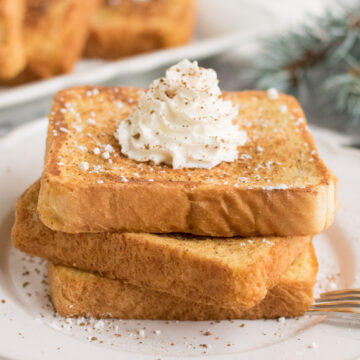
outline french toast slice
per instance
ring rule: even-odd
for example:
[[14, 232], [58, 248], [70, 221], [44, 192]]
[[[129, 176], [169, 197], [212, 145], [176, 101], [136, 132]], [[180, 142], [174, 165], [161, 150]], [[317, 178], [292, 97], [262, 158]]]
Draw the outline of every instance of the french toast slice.
[[185, 44], [190, 40], [194, 29], [195, 15], [195, 0], [150, 0], [144, 1], [123, 0], [119, 1], [105, 1], [103, 5], [96, 11], [91, 20], [89, 36], [84, 53], [85, 57], [109, 59], [117, 59], [122, 57], [163, 48], [178, 46]]
[[48, 270], [52, 301], [56, 310], [60, 315], [74, 317], [82, 316], [100, 318], [142, 319], [165, 320], [210, 320], [233, 319], [252, 319], [286, 317], [293, 317], [303, 315], [309, 308], [313, 301], [313, 289], [316, 279], [318, 264], [312, 245], [302, 253], [282, 276], [279, 283], [269, 291], [265, 299], [251, 309], [243, 310], [234, 308], [230, 309], [222, 307], [195, 303], [187, 298], [175, 297], [168, 294], [133, 286], [119, 280], [112, 280], [89, 273], [49, 263]]
[[0, 3], [0, 80], [7, 80], [16, 76], [25, 66], [25, 55], [23, 43], [23, 22], [25, 10], [25, 0], [1, 0]]
[[174, 169], [165, 165], [153, 165], [149, 163], [138, 163], [121, 154], [119, 145], [114, 136], [120, 121], [128, 117], [135, 108], [142, 90], [133, 88], [109, 87], [78, 87], [61, 91], [55, 97], [49, 119], [46, 156], [38, 204], [39, 215], [44, 224], [54, 230], [72, 233], [109, 231], [130, 232], [165, 233], [177, 232], [211, 236], [287, 236], [312, 235], [321, 232], [332, 223], [336, 210], [336, 179], [320, 158], [311, 135], [307, 128], [303, 111], [297, 101], [291, 96], [281, 95], [276, 99], [270, 99], [265, 91], [226, 92], [223, 96], [239, 106], [238, 123], [245, 128], [249, 139], [241, 149], [237, 160], [231, 163], [222, 163], [211, 169]]
[[27, 0], [24, 28], [24, 40], [26, 49], [27, 65], [24, 73], [19, 75], [19, 79], [32, 80], [38, 78], [47, 78], [56, 75], [70, 72], [83, 51], [88, 33], [88, 28], [91, 16], [100, 2], [100, 0]]
[[311, 241], [310, 237], [280, 238], [247, 238], [222, 239], [188, 236], [178, 234], [160, 235], [140, 233], [93, 233], [71, 234], [52, 231], [39, 221], [36, 210], [39, 188], [39, 182], [29, 188], [19, 199], [16, 206], [15, 223], [12, 232], [13, 245], [20, 250], [32, 255], [46, 259], [54, 263], [78, 268], [89, 272], [93, 272], [112, 279], [122, 279], [141, 288], [148, 288], [201, 303], [210, 303], [223, 307], [250, 308], [259, 302], [266, 296], [268, 289], [276, 285], [282, 275], [298, 255], [306, 249]]

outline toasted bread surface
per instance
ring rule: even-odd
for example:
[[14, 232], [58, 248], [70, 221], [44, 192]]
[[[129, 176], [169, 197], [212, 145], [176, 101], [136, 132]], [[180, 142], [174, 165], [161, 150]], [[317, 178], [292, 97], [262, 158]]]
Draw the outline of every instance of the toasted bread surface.
[[23, 22], [25, 10], [25, 5], [24, 0], [1, 0], [0, 3], [0, 80], [7, 80], [12, 78], [18, 74], [25, 66], [25, 55], [23, 43]]
[[[266, 92], [252, 91], [224, 93], [224, 97], [239, 106], [238, 124], [246, 129], [249, 140], [240, 150], [238, 161], [230, 163], [222, 163], [212, 169], [173, 169], [165, 165], [153, 165], [149, 163], [138, 163], [122, 155], [118, 144], [113, 135], [120, 121], [124, 119], [135, 109], [141, 90], [133, 88], [110, 87], [106, 88], [79, 87], [59, 92], [55, 97], [49, 121], [45, 166], [42, 177], [38, 209], [41, 220], [51, 229], [72, 233], [110, 231], [162, 233], [177, 232], [226, 237], [235, 236], [275, 235], [279, 236], [312, 235], [320, 232], [332, 223], [336, 209], [336, 179], [319, 157], [312, 136], [307, 129], [304, 115], [298, 103], [293, 97], [281, 94], [277, 100], [269, 99]], [[103, 157], [106, 145], [111, 145], [114, 150], [108, 160]], [[95, 147], [101, 150], [99, 156], [94, 153]], [[84, 164], [89, 167], [81, 169]]]
[[26, 5], [26, 11], [24, 29], [24, 38], [26, 50], [27, 64], [24, 74], [19, 75], [20, 80], [39, 78], [45, 78], [71, 71], [75, 63], [81, 55], [85, 45], [90, 18], [101, 0], [27, 0]]
[[52, 231], [40, 222], [37, 216], [36, 210], [39, 188], [39, 182], [28, 189], [19, 199], [16, 206], [16, 219], [12, 233], [13, 245], [21, 251], [44, 258], [56, 264], [65, 265], [100, 274], [111, 279], [122, 279], [141, 288], [148, 288], [171, 294], [178, 297], [185, 297], [195, 302], [216, 304], [220, 306], [243, 308], [250, 308], [263, 299], [269, 289], [276, 285], [282, 275], [298, 255], [308, 247], [311, 237], [279, 238], [239, 238], [225, 239], [188, 236], [178, 234], [160, 235], [140, 233], [92, 233], [72, 234]]
[[102, 7], [100, 7], [92, 17], [89, 36], [85, 50], [85, 56], [109, 59], [115, 59], [134, 54], [162, 48], [178, 46], [184, 44], [189, 41], [193, 33], [195, 16], [195, 0], [152, 0], [136, 2], [131, 0], [123, 0], [118, 2], [109, 1], [105, 1]]
[[175, 297], [168, 294], [142, 288], [127, 284], [119, 280], [112, 280], [92, 274], [69, 268], [54, 265], [50, 263], [48, 269], [52, 300], [56, 310], [63, 316], [89, 316], [97, 318], [148, 319], [161, 320], [202, 320], [233, 319], [237, 318], [248, 319], [291, 317], [302, 315], [308, 310], [313, 300], [313, 287], [315, 283], [317, 272], [317, 261], [312, 245], [304, 253], [300, 255], [285, 273], [278, 284], [270, 290], [264, 300], [249, 310], [230, 309], [191, 302], [188, 298]]

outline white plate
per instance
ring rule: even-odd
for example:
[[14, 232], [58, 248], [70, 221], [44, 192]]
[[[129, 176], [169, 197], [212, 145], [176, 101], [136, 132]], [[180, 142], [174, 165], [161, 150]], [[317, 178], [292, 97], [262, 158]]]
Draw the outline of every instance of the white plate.
[[[24, 189], [39, 177], [42, 165], [46, 127], [46, 120], [41, 120], [21, 127], [0, 141], [0, 341], [0, 356], [16, 359], [99, 359], [154, 359], [197, 358], [207, 355], [214, 359], [262, 359], [266, 358], [287, 359], [353, 359], [360, 354], [360, 326], [345, 319], [331, 320], [324, 317], [308, 316], [283, 322], [274, 320], [260, 321], [184, 322], [143, 321], [122, 321], [118, 320], [96, 321], [81, 327], [80, 322], [60, 319], [54, 315], [47, 296], [44, 265], [39, 259], [29, 257], [10, 247], [10, 228], [13, 222], [13, 208], [16, 199]], [[360, 193], [359, 189], [360, 169], [360, 152], [342, 149], [338, 144], [341, 138], [325, 132], [317, 130], [315, 134], [320, 151], [327, 163], [339, 177], [339, 195], [341, 207], [335, 223], [330, 229], [317, 237], [315, 243], [320, 263], [317, 291], [331, 288], [360, 287]], [[209, 337], [201, 334], [208, 330], [212, 333]], [[162, 331], [158, 336], [154, 330]], [[140, 330], [145, 328], [144, 335]]]

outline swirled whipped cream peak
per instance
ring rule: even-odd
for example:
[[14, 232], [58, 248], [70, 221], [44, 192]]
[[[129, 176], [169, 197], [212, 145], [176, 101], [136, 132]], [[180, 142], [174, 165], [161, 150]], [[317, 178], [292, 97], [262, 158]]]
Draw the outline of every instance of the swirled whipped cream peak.
[[198, 66], [197, 62], [183, 61], [166, 70], [166, 76], [156, 80], [150, 85], [149, 90], [140, 97], [136, 110], [125, 120], [121, 122], [115, 134], [121, 146], [121, 152], [134, 160], [142, 162], [151, 161], [157, 164], [164, 163], [171, 166], [175, 169], [184, 168], [211, 168], [222, 162], [233, 162], [238, 156], [238, 147], [246, 143], [246, 133], [238, 128], [233, 122], [238, 112], [237, 108], [229, 101], [223, 100], [219, 86], [216, 72], [211, 69], [205, 69]]

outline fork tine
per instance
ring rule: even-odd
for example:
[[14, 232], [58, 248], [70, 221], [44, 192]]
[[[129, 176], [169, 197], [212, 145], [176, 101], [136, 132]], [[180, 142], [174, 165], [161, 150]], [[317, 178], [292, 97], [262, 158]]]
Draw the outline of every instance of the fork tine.
[[332, 314], [346, 316], [354, 316], [359, 317], [360, 313], [360, 311], [358, 310], [354, 310], [350, 308], [318, 308], [312, 308], [306, 313], [313, 315], [328, 315]]
[[356, 300], [360, 301], [360, 295], [356, 295], [352, 294], [346, 295], [335, 295], [326, 297], [322, 297], [315, 299], [316, 304], [317, 303], [320, 303], [330, 301], [338, 301], [351, 300], [356, 301]]
[[330, 292], [321, 293], [319, 298], [315, 299], [315, 303], [311, 306], [308, 312], [309, 314], [318, 315], [337, 315], [342, 317], [347, 316], [358, 318], [360, 314], [360, 289], [343, 289], [345, 290], [328, 291]]
[[330, 302], [314, 304], [310, 307], [313, 309], [314, 308], [336, 308], [334, 307], [341, 308], [360, 308], [360, 301], [333, 301], [335, 302]]
[[338, 290], [326, 292], [320, 294], [320, 298], [336, 296], [347, 295], [360, 295], [360, 289], [358, 288], [356, 289], [350, 289]]

